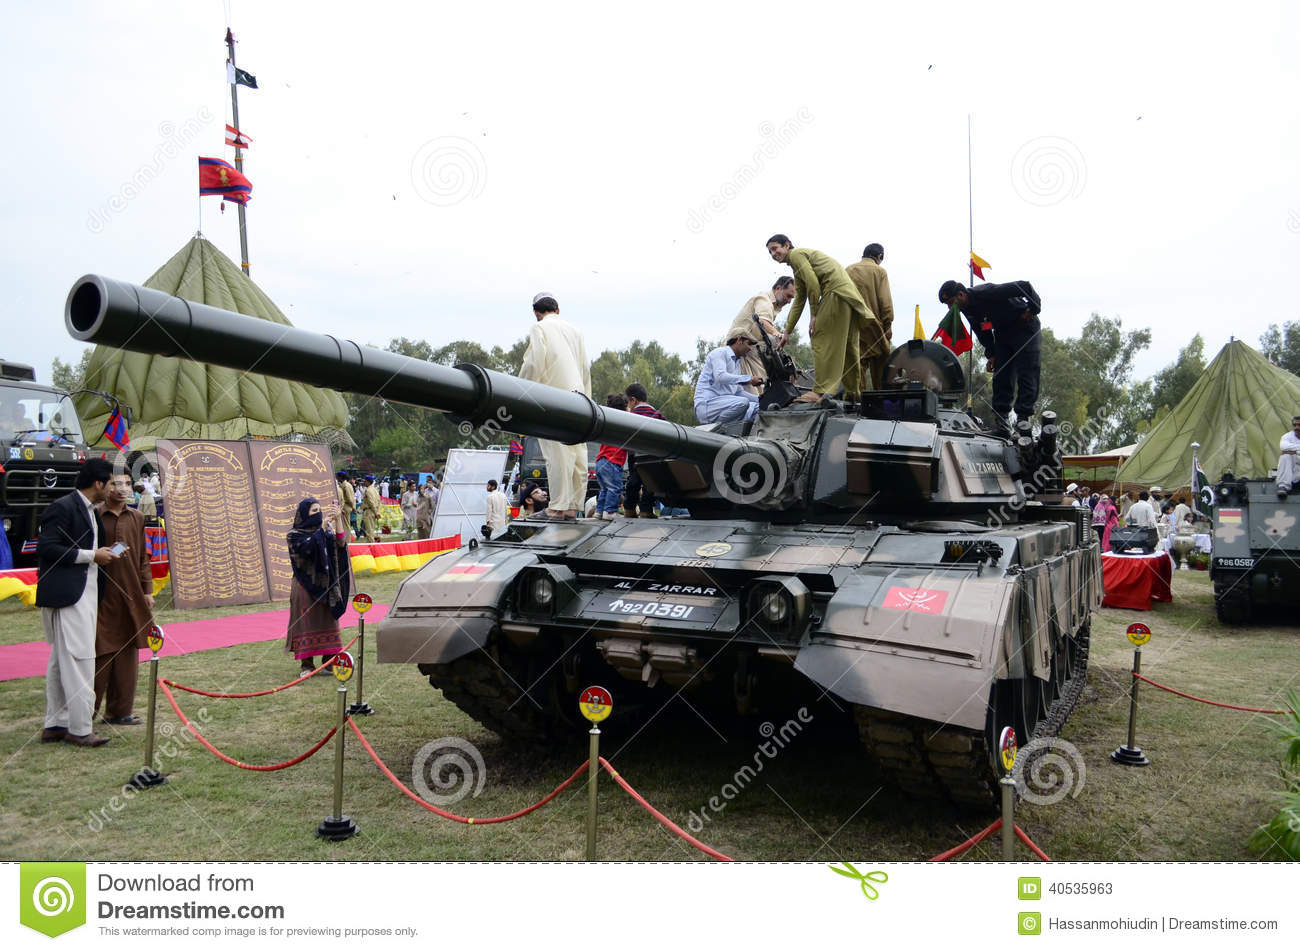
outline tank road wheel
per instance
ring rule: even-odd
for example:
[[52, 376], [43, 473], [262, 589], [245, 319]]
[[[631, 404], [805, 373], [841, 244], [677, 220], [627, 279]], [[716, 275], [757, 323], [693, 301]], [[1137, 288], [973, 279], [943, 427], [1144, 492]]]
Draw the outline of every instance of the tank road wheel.
[[548, 742], [565, 733], [572, 733], [576, 706], [562, 701], [563, 676], [560, 662], [549, 650], [523, 650], [504, 640], [498, 640], [485, 649], [475, 651], [448, 664], [419, 664], [420, 671], [428, 676], [430, 684], [468, 715], [504, 738]]
[[1251, 620], [1252, 610], [1248, 575], [1236, 575], [1214, 579], [1214, 588], [1215, 609], [1218, 620], [1226, 624], [1238, 625], [1247, 623]]

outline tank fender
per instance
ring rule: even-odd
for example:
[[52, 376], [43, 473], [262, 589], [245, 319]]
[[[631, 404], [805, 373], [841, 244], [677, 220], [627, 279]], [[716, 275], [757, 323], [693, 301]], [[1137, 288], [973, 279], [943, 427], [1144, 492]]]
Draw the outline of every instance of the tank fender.
[[540, 560], [532, 551], [486, 545], [473, 550], [464, 547], [455, 554], [435, 558], [401, 584], [389, 614], [380, 622], [376, 636], [378, 661], [382, 663], [446, 663], [486, 646], [499, 621], [502, 603], [518, 572]]
[[1016, 577], [997, 570], [976, 571], [943, 566], [893, 566], [866, 565], [837, 589], [820, 624], [797, 653], [795, 667], [827, 691], [849, 702], [972, 728], [984, 726], [991, 683], [1005, 660], [1004, 633], [1013, 629]]

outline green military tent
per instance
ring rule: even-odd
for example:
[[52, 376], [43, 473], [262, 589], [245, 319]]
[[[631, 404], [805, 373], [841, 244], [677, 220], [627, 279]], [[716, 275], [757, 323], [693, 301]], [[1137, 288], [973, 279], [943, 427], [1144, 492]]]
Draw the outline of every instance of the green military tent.
[[1278, 462], [1280, 437], [1291, 429], [1291, 417], [1300, 413], [1300, 378], [1270, 363], [1264, 356], [1241, 341], [1231, 340], [1217, 355], [1194, 386], [1172, 411], [1152, 429], [1118, 471], [1118, 482], [1144, 486], [1157, 484], [1168, 490], [1191, 484], [1192, 442], [1199, 442], [1198, 456], [1203, 472], [1214, 481], [1226, 470], [1245, 477], [1265, 477]]
[[[194, 438], [219, 439], [312, 437], [337, 447], [352, 445], [346, 431], [349, 416], [345, 399], [337, 392], [248, 372], [202, 364], [180, 358], [156, 356], [100, 346], [92, 354], [83, 385], [89, 389], [110, 393], [133, 411], [130, 436], [132, 450], [152, 450], [158, 438]], [[146, 281], [144, 285], [179, 297], [286, 325], [291, 322], [240, 268], [201, 235], [197, 235]], [[102, 433], [110, 411], [102, 398], [83, 392], [75, 400], [88, 442]], [[109, 445], [102, 437], [97, 445]]]

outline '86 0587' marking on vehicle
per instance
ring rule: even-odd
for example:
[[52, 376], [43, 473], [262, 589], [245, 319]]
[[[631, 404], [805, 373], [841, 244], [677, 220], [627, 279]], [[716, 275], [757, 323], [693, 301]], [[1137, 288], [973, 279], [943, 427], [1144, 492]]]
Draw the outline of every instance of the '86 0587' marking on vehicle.
[[1255, 559], [1250, 557], [1221, 557], [1214, 560], [1216, 567], [1233, 568], [1250, 568], [1254, 566]]

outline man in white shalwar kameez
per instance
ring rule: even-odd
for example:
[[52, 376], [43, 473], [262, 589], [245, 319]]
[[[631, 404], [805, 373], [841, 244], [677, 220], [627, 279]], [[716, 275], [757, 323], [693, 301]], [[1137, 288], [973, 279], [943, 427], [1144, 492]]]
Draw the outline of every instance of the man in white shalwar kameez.
[[490, 479], [487, 485], [486, 508], [486, 522], [493, 536], [504, 530], [508, 524], [509, 520], [508, 507], [506, 497], [498, 488], [498, 482]]
[[103, 501], [114, 470], [103, 458], [87, 460], [77, 476], [75, 491], [56, 500], [41, 515], [37, 552], [38, 562], [36, 605], [41, 608], [43, 633], [51, 647], [46, 674], [46, 705], [42, 742], [66, 741], [78, 746], [94, 747], [109, 742], [93, 732], [94, 683], [100, 566], [116, 560], [120, 552], [100, 545], [101, 525], [93, 504]]
[[[534, 297], [533, 306], [536, 323], [530, 330], [529, 341], [519, 373], [519, 378], [569, 391], [577, 391], [591, 397], [590, 365], [587, 359], [584, 339], [577, 329], [559, 317], [558, 304], [551, 294], [543, 292]], [[539, 438], [540, 448], [546, 461], [549, 503], [545, 514], [546, 518], [573, 520], [582, 507], [588, 478], [586, 443], [571, 445]]]
[[1277, 467], [1276, 485], [1279, 497], [1285, 497], [1295, 485], [1297, 472], [1297, 453], [1300, 453], [1300, 416], [1294, 416], [1292, 422], [1293, 429], [1282, 436], [1280, 442], [1281, 453]]

